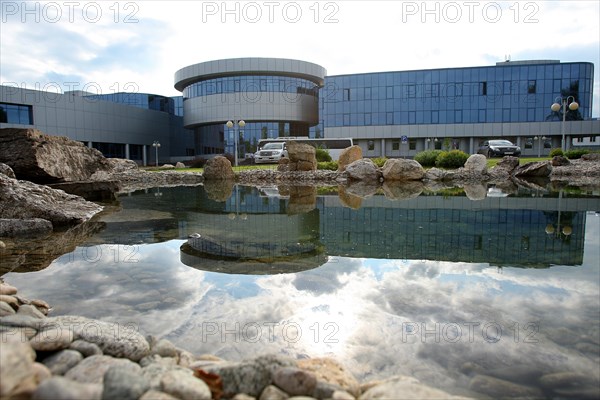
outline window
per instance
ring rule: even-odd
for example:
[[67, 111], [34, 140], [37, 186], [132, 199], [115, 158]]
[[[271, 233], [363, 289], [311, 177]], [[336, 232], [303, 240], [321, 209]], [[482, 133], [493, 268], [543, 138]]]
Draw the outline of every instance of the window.
[[17, 124], [32, 125], [33, 123], [32, 105], [25, 105], [5, 103], [0, 103], [0, 123], [8, 123]]
[[590, 138], [590, 142], [596, 142], [596, 136], [591, 136]]
[[536, 81], [534, 80], [529, 80], [528, 82], [528, 86], [527, 90], [528, 94], [535, 94], [536, 92]]
[[416, 139], [411, 139], [413, 138], [409, 139], [409, 150], [416, 150], [416, 141], [417, 143]]
[[392, 150], [395, 151], [399, 151], [400, 149], [400, 141], [398, 139], [394, 139], [392, 142]]
[[525, 140], [525, 149], [529, 149], [533, 148], [533, 140], [535, 140], [531, 137], [527, 137]]
[[479, 95], [486, 96], [487, 94], [487, 82], [480, 82], [479, 87]]
[[393, 120], [393, 112], [387, 112], [386, 115], [386, 124], [389, 125], [393, 125], [394, 121]]
[[350, 89], [344, 89], [343, 92], [343, 100], [345, 101], [349, 101], [350, 99]]
[[343, 125], [345, 126], [349, 126], [350, 124], [350, 114], [344, 114], [343, 117]]
[[393, 87], [391, 86], [387, 86], [386, 89], [386, 98], [388, 99], [392, 99], [393, 97]]
[[367, 148], [369, 151], [373, 151], [375, 147], [374, 145], [374, 141], [373, 140], [369, 140], [367, 143]]
[[409, 84], [407, 87], [407, 92], [408, 98], [415, 98], [416, 96], [416, 85], [412, 84]]
[[577, 137], [576, 139], [577, 143], [583, 143], [583, 137]]
[[364, 116], [364, 124], [367, 125], [371, 125], [372, 123], [372, 117], [371, 113], [365, 113]]
[[370, 100], [371, 98], [371, 89], [370, 87], [366, 87], [365, 89], [364, 87], [364, 99], [366, 100]]

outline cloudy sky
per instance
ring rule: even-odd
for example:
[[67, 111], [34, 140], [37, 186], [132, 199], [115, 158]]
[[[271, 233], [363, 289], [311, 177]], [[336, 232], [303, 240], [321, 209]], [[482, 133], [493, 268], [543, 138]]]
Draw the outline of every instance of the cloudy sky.
[[240, 57], [280, 57], [312, 61], [325, 67], [330, 75], [364, 72], [492, 65], [510, 56], [513, 61], [529, 59], [557, 59], [563, 61], [586, 61], [595, 63], [594, 117], [600, 116], [600, 2], [595, 0], [577, 1], [427, 1], [254, 1], [217, 1], [27, 2], [1, 0], [0, 83], [59, 91], [85, 89], [96, 92], [135, 91], [171, 95], [179, 94], [173, 87], [173, 75], [177, 70], [190, 64], [217, 59]]

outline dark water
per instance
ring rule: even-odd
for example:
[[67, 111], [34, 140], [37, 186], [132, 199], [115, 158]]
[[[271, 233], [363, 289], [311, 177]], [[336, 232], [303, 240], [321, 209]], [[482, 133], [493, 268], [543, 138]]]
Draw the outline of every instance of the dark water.
[[47, 299], [55, 314], [74, 314], [136, 325], [142, 332], [166, 338], [196, 354], [209, 353], [233, 360], [272, 351], [296, 357], [332, 356], [347, 366], [360, 380], [378, 379], [400, 374], [413, 376], [425, 383], [461, 395], [502, 397], [595, 398], [599, 396], [600, 360], [600, 193], [522, 192], [508, 196], [492, 189], [484, 200], [472, 201], [458, 190], [390, 202], [383, 194], [364, 199], [313, 188], [264, 188], [236, 187], [208, 193], [202, 187], [154, 189], [120, 197], [117, 209], [100, 217], [102, 227], [72, 252], [61, 256], [40, 272], [9, 273], [3, 277], [26, 297]]

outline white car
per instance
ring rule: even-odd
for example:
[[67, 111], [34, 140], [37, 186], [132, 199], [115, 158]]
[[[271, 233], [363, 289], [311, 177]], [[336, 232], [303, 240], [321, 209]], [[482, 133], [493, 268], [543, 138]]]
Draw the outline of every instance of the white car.
[[285, 143], [281, 142], [282, 143], [268, 143], [261, 149], [254, 154], [254, 161], [256, 164], [263, 163], [277, 163], [282, 158], [288, 156], [287, 148]]

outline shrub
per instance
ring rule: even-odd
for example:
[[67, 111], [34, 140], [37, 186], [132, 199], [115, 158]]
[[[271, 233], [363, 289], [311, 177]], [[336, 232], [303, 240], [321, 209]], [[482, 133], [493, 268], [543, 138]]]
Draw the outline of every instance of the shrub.
[[189, 162], [189, 163], [190, 168], [203, 168], [206, 162], [206, 159], [202, 158], [197, 158]]
[[550, 157], [561, 156], [563, 156], [564, 155], [562, 149], [558, 148], [555, 148], [551, 150], [549, 154]]
[[317, 169], [320, 170], [328, 170], [337, 171], [338, 167], [338, 162], [336, 161], [326, 161], [322, 162], [318, 162], [317, 165]]
[[332, 161], [332, 159], [327, 149], [321, 149], [317, 148], [316, 151], [316, 158], [317, 162], [328, 162]]
[[377, 167], [382, 168], [385, 163], [387, 160], [387, 158], [385, 157], [379, 157], [371, 159]]
[[590, 153], [590, 151], [586, 149], [572, 149], [565, 152], [563, 155], [569, 159], [577, 159], [581, 158], [582, 155]]
[[460, 150], [450, 150], [452, 151], [443, 152], [438, 156], [435, 163], [436, 167], [445, 168], [458, 168], [463, 167], [465, 163], [470, 156], [464, 152]]
[[418, 153], [415, 155], [414, 160], [420, 163], [424, 167], [432, 167], [436, 165], [436, 161], [438, 157], [444, 151], [440, 150], [427, 150]]

